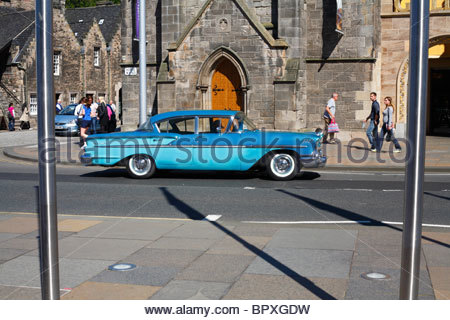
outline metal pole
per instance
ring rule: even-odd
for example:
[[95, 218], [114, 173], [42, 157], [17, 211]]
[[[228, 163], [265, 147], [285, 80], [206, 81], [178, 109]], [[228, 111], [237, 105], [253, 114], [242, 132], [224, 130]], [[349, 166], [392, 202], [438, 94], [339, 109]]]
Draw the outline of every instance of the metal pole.
[[429, 1], [414, 0], [411, 4], [409, 73], [408, 96], [407, 140], [409, 144], [407, 151], [407, 161], [405, 175], [404, 220], [404, 227], [402, 241], [402, 251], [400, 289], [400, 299], [408, 300], [417, 299], [418, 295], [422, 226], [424, 169], [425, 155], [425, 135], [427, 92], [428, 62], [429, 12]]
[[145, 30], [146, 25], [145, 16], [146, 0], [139, 0], [139, 71], [140, 79], [139, 96], [140, 102], [139, 125], [141, 125], [146, 121], [147, 117], [146, 107], [147, 103], [147, 99], [146, 88], [147, 90], [146, 76], [146, 28]]
[[36, 51], [38, 111], [39, 188], [39, 209], [40, 229], [42, 298], [46, 300], [55, 300], [60, 298], [59, 287], [58, 241], [57, 227], [56, 194], [56, 170], [54, 124], [55, 103], [54, 101], [53, 68], [52, 19], [52, 1], [36, 0]]

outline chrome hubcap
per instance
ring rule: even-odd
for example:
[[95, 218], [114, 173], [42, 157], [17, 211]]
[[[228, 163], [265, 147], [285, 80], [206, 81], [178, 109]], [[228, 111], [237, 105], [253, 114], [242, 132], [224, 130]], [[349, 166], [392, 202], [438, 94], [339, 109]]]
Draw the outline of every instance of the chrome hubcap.
[[272, 171], [279, 176], [287, 176], [291, 174], [294, 169], [294, 160], [291, 155], [287, 154], [277, 154], [272, 158], [271, 165]]
[[135, 156], [131, 161], [131, 168], [136, 174], [141, 175], [146, 173], [150, 170], [151, 166], [151, 162], [149, 158], [145, 156]]

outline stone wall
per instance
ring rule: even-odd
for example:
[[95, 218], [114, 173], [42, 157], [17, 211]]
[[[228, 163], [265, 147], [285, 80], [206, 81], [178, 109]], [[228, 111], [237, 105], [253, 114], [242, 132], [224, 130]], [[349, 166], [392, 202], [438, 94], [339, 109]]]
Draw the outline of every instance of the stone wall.
[[[407, 60], [409, 56], [409, 36], [410, 20], [408, 12], [395, 13], [393, 9], [392, 0], [382, 0], [381, 25], [381, 40], [382, 63], [381, 90], [382, 96], [389, 96], [393, 97], [395, 102], [398, 123], [406, 123], [407, 110], [406, 106], [407, 100], [407, 92], [408, 70]], [[430, 11], [429, 35], [430, 41], [438, 37], [446, 36], [450, 37], [450, 11], [443, 12]], [[404, 131], [404, 125], [402, 127]]]
[[307, 93], [308, 105], [306, 109], [308, 127], [323, 126], [322, 117], [326, 103], [333, 92], [338, 92], [340, 96], [337, 102], [337, 121], [341, 129], [352, 130], [361, 128], [361, 122], [370, 111], [369, 92], [377, 89], [376, 78], [374, 73], [379, 43], [378, 33], [380, 29], [379, 20], [379, 2], [354, 0], [343, 1], [344, 16], [343, 21], [343, 37], [335, 32], [336, 12], [336, 0], [306, 0], [308, 16], [307, 23], [307, 53], [306, 62]]

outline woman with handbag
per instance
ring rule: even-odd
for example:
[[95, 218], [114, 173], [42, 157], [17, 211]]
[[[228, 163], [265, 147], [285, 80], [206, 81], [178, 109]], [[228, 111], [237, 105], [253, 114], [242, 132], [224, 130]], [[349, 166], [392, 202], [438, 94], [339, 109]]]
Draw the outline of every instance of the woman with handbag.
[[401, 147], [399, 144], [397, 139], [395, 138], [394, 131], [395, 124], [393, 119], [394, 111], [394, 107], [392, 103], [392, 97], [385, 97], [384, 100], [385, 108], [383, 112], [383, 124], [379, 136], [379, 141], [378, 145], [377, 152], [381, 151], [385, 135], [386, 135], [386, 141], [393, 141], [395, 148], [394, 152], [398, 153], [402, 151]]

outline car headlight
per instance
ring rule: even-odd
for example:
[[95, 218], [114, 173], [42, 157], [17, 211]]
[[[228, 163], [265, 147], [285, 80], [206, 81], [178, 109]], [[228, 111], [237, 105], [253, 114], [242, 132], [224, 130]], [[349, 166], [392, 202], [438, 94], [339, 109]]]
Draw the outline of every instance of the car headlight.
[[68, 126], [72, 126], [70, 127], [75, 126], [77, 125], [77, 121], [75, 120], [71, 120], [67, 125]]

